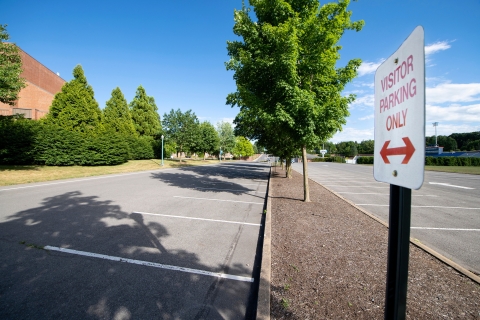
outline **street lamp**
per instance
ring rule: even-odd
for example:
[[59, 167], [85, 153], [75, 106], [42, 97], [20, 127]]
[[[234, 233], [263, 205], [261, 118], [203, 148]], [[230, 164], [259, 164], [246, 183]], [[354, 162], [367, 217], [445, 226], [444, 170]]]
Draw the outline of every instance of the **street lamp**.
[[161, 154], [162, 152], [161, 160], [162, 158], [161, 162], [161, 166], [164, 166], [164, 159], [163, 161], [164, 155], [164, 135], [161, 136], [162, 144], [162, 151]]
[[433, 122], [435, 123], [432, 123], [435, 128], [435, 147], [439, 146], [438, 145], [437, 140], [437, 127], [439, 123], [437, 122]]
[[220, 146], [219, 156], [219, 160], [221, 163], [221, 160], [222, 150]]

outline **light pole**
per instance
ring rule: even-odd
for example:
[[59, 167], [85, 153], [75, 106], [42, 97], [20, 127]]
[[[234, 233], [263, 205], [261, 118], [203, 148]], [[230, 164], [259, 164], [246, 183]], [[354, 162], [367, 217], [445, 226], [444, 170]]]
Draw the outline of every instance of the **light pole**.
[[164, 144], [163, 146], [164, 142], [164, 135], [161, 136], [162, 144], [162, 153], [161, 151], [162, 155], [161, 166], [164, 166], [164, 159], [163, 161], [164, 155]]
[[221, 160], [222, 150], [220, 146], [219, 156], [219, 160], [221, 163]]
[[439, 123], [437, 122], [433, 122], [435, 123], [432, 123], [435, 128], [435, 147], [439, 146], [438, 145], [437, 140], [437, 127]]

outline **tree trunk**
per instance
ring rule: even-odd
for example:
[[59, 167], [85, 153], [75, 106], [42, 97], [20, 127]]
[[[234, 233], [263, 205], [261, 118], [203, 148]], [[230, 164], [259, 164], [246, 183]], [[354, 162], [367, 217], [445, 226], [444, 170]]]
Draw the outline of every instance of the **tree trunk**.
[[292, 167], [291, 160], [292, 160], [291, 158], [287, 158], [286, 161], [286, 178], [287, 178], [291, 179], [292, 177]]
[[302, 148], [302, 154], [303, 170], [304, 190], [304, 202], [310, 202], [309, 193], [308, 176], [307, 159], [306, 146], [305, 144]]

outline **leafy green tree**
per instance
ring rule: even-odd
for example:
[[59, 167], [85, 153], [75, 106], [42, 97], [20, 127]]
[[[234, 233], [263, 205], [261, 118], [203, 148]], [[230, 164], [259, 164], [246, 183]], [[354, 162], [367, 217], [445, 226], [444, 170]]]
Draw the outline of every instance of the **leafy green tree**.
[[467, 151], [471, 151], [480, 150], [480, 140], [472, 140], [474, 141], [469, 141], [465, 146], [465, 148]]
[[460, 150], [467, 150], [466, 145], [471, 141], [480, 140], [480, 131], [476, 131], [478, 132], [462, 133], [454, 133], [449, 136], [455, 140], [457, 144], [457, 149]]
[[148, 136], [155, 137], [160, 133], [162, 129], [161, 124], [160, 117], [158, 113], [158, 109], [156, 105], [153, 97], [147, 96], [145, 89], [140, 85], [137, 89], [136, 94], [129, 106], [130, 108], [130, 112], [135, 128], [139, 136]]
[[[443, 151], [455, 151], [457, 148], [457, 142], [452, 138], [448, 136], [447, 136], [439, 135], [441, 136], [437, 136], [437, 144], [440, 146], [444, 147]], [[426, 137], [426, 145], [429, 145], [434, 146], [436, 141], [435, 136], [430, 136], [432, 137]]]
[[236, 156], [248, 157], [253, 155], [254, 153], [253, 145], [252, 144], [249, 140], [242, 136], [238, 136], [237, 138], [236, 136], [236, 143], [232, 151], [232, 153]]
[[[245, 109], [254, 109], [254, 113], [245, 112], [245, 115], [254, 115], [259, 127], [266, 122], [270, 124], [268, 128], [282, 132], [281, 137], [290, 136], [293, 142], [285, 144], [286, 140], [281, 138], [272, 140], [285, 145], [284, 151], [293, 151], [298, 143], [302, 151], [303, 161], [304, 201], [309, 202], [308, 172], [307, 168], [306, 149], [330, 138], [346, 123], [345, 119], [348, 115], [348, 104], [354, 100], [354, 95], [342, 96], [341, 93], [347, 83], [354, 78], [361, 61], [357, 59], [350, 60], [345, 67], [336, 68], [341, 47], [337, 44], [346, 29], [361, 31], [364, 21], [350, 22], [351, 11], [346, 11], [350, 0], [341, 0], [321, 6], [317, 0], [273, 0], [269, 1], [257, 0], [250, 0], [250, 5], [255, 9], [256, 21], [249, 16], [249, 8], [245, 7], [235, 13], [234, 33], [244, 39], [240, 41], [228, 42], [227, 46], [230, 59], [226, 64], [227, 70], [234, 70], [237, 92], [228, 95], [227, 104], [240, 107], [241, 112]], [[265, 131], [264, 135], [271, 135], [271, 131]], [[270, 151], [272, 145], [266, 144]], [[245, 134], [250, 139], [255, 138]]]
[[0, 164], [12, 164], [16, 165], [25, 164], [32, 164], [34, 160], [35, 152], [34, 153], [35, 141], [40, 125], [38, 121], [32, 121], [28, 119], [25, 119], [23, 115], [13, 115], [11, 116], [0, 116]]
[[6, 30], [7, 25], [0, 25], [0, 102], [11, 105], [14, 105], [15, 101], [18, 100], [18, 94], [22, 88], [26, 88], [25, 79], [20, 76], [22, 72], [22, 63], [18, 47], [14, 44], [4, 42], [9, 40], [9, 36]]
[[357, 155], [358, 153], [357, 147], [357, 143], [353, 141], [350, 141], [346, 142], [341, 142], [337, 144], [336, 143], [337, 153], [342, 155], [346, 157], [353, 157]]
[[163, 120], [163, 125], [165, 133], [165, 139], [170, 143], [170, 147], [174, 143], [176, 147], [176, 151], [180, 156], [180, 163], [182, 160], [182, 153], [191, 151], [198, 150], [198, 147], [200, 139], [200, 134], [198, 118], [190, 109], [184, 113], [179, 109], [175, 110], [172, 109], [169, 114], [164, 113]]
[[74, 79], [64, 84], [61, 91], [56, 94], [51, 106], [50, 111], [44, 119], [46, 124], [50, 124], [57, 125], [69, 131], [75, 131], [90, 134], [96, 134], [103, 132], [104, 128], [102, 122], [102, 113], [94, 96], [94, 92], [92, 88], [88, 83], [81, 66], [77, 65], [73, 71]]
[[363, 154], [374, 154], [374, 140], [363, 140], [358, 146], [358, 153]]
[[128, 106], [127, 102], [121, 90], [117, 87], [112, 91], [111, 98], [106, 102], [106, 106], [103, 111], [103, 116], [105, 129], [108, 131], [116, 132], [126, 137], [129, 136], [136, 136], [137, 134]]
[[198, 151], [204, 153], [204, 161], [205, 159], [205, 153], [212, 154], [217, 150], [218, 150], [220, 141], [216, 129], [209, 121], [205, 121], [201, 123], [199, 128], [200, 132], [199, 136], [200, 140], [197, 145], [198, 147]]
[[235, 146], [236, 141], [235, 138], [234, 131], [231, 124], [228, 122], [223, 121], [218, 123], [217, 124], [217, 131], [219, 138], [219, 146], [223, 154], [225, 160], [225, 154], [232, 151]]

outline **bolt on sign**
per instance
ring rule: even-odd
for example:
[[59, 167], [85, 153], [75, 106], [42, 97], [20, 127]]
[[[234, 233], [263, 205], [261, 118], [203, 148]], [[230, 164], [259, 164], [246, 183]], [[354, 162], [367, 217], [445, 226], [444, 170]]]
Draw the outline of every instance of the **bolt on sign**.
[[418, 26], [403, 43], [397, 51], [379, 66], [375, 74], [375, 115], [375, 125], [374, 178], [378, 181], [384, 182], [412, 189], [420, 189], [423, 183], [424, 177], [425, 147], [425, 68], [424, 35], [423, 27]]

